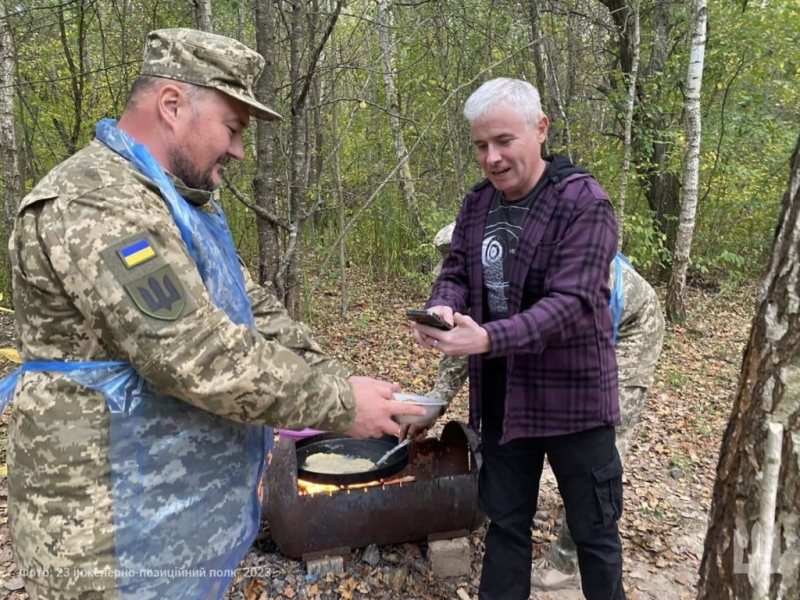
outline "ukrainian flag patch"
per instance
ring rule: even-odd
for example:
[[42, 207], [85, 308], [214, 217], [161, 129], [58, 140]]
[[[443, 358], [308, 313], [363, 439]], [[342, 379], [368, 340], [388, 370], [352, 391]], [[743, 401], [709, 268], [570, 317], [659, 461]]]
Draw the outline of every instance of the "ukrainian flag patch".
[[142, 238], [121, 248], [118, 252], [126, 267], [131, 268], [140, 264], [156, 256], [154, 249], [150, 245], [146, 238]]

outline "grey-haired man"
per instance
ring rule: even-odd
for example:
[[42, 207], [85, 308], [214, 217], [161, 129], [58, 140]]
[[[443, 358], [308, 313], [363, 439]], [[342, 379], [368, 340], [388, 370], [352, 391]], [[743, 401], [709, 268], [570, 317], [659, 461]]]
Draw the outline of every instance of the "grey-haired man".
[[393, 414], [417, 414], [423, 411], [391, 402], [392, 384], [364, 377], [350, 377], [344, 367], [323, 353], [303, 325], [292, 320], [278, 301], [253, 281], [238, 260], [223, 213], [212, 197], [227, 161], [244, 158], [242, 135], [252, 116], [273, 121], [281, 116], [254, 98], [253, 87], [265, 63], [262, 56], [233, 39], [189, 29], [165, 29], [147, 35], [142, 69], [118, 124], [106, 118], [98, 123], [95, 141], [53, 169], [21, 203], [10, 242], [16, 327], [23, 364], [18, 372], [9, 427], [9, 521], [16, 560], [32, 600], [156, 599], [207, 600], [220, 599], [258, 530], [260, 505], [257, 492], [271, 438], [269, 425], [342, 431], [361, 437], [396, 432]]
[[[664, 320], [656, 292], [645, 279], [624, 261], [614, 261], [619, 269], [611, 268], [609, 286], [614, 294], [618, 277], [620, 277], [622, 301], [615, 344], [618, 368], [619, 401], [621, 424], [616, 430], [616, 446], [621, 460], [625, 457], [632, 434], [639, 421], [644, 404], [647, 389], [653, 382], [654, 373], [662, 348], [664, 329]], [[531, 582], [533, 590], [548, 591], [580, 587], [576, 548], [562, 515], [557, 519], [562, 522], [558, 538], [550, 544], [544, 557], [535, 563]], [[436, 375], [434, 388], [428, 395], [451, 402], [468, 378], [467, 357], [442, 355]], [[450, 223], [439, 231], [434, 238], [434, 245], [443, 256], [447, 256], [455, 223]], [[437, 274], [442, 264], [441, 260], [434, 270]]]

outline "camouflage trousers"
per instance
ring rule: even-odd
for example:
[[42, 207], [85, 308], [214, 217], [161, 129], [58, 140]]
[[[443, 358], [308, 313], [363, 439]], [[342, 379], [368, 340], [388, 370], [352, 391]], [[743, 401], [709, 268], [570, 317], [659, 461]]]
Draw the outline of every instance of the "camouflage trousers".
[[117, 594], [115, 590], [105, 591], [85, 591], [63, 590], [42, 586], [27, 578], [25, 580], [25, 588], [28, 593], [30, 600], [117, 600]]
[[[639, 421], [644, 405], [646, 393], [646, 388], [635, 386], [619, 388], [619, 400], [621, 423], [616, 429], [616, 447], [621, 460], [624, 460], [632, 434]], [[563, 507], [556, 521], [560, 524], [559, 535], [549, 546], [545, 554], [546, 562], [560, 571], [566, 573], [575, 573], [578, 568], [577, 549], [572, 539], [564, 517]]]

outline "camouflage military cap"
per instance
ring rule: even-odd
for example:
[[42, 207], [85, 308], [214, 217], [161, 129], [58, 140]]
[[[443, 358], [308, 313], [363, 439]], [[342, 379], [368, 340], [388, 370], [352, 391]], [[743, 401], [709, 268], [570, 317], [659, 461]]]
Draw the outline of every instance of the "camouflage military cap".
[[261, 55], [234, 39], [198, 30], [176, 28], [152, 31], [147, 36], [144, 49], [144, 57], [141, 75], [166, 78], [215, 89], [248, 105], [254, 117], [267, 120], [280, 120], [281, 115], [255, 99], [253, 88], [264, 67], [264, 59]]
[[438, 276], [441, 271], [445, 256], [447, 255], [450, 249], [451, 241], [455, 225], [455, 220], [438, 231], [434, 238], [434, 245], [443, 257], [434, 268], [434, 274]]

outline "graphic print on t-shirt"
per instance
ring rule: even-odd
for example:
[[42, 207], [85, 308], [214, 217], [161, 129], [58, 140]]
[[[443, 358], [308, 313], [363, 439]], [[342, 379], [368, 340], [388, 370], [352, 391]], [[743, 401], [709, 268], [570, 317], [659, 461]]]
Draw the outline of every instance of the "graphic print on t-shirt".
[[488, 307], [491, 319], [504, 318], [508, 313], [507, 296], [509, 267], [512, 256], [516, 250], [526, 217], [530, 209], [532, 196], [512, 203], [506, 202], [501, 193], [496, 193], [487, 217], [482, 248], [483, 279], [487, 292]]
[[498, 316], [507, 314], [507, 303], [506, 290], [508, 283], [504, 274], [503, 264], [508, 253], [504, 235], [495, 228], [491, 228], [487, 225], [482, 251], [482, 255], [484, 282], [487, 289], [489, 310], [492, 315]]
[[508, 292], [510, 267], [513, 257], [519, 244], [527, 216], [537, 197], [554, 172], [553, 163], [548, 161], [544, 172], [532, 189], [523, 198], [509, 202], [501, 191], [495, 191], [485, 225], [482, 249], [483, 282], [486, 290], [489, 321], [508, 317]]

